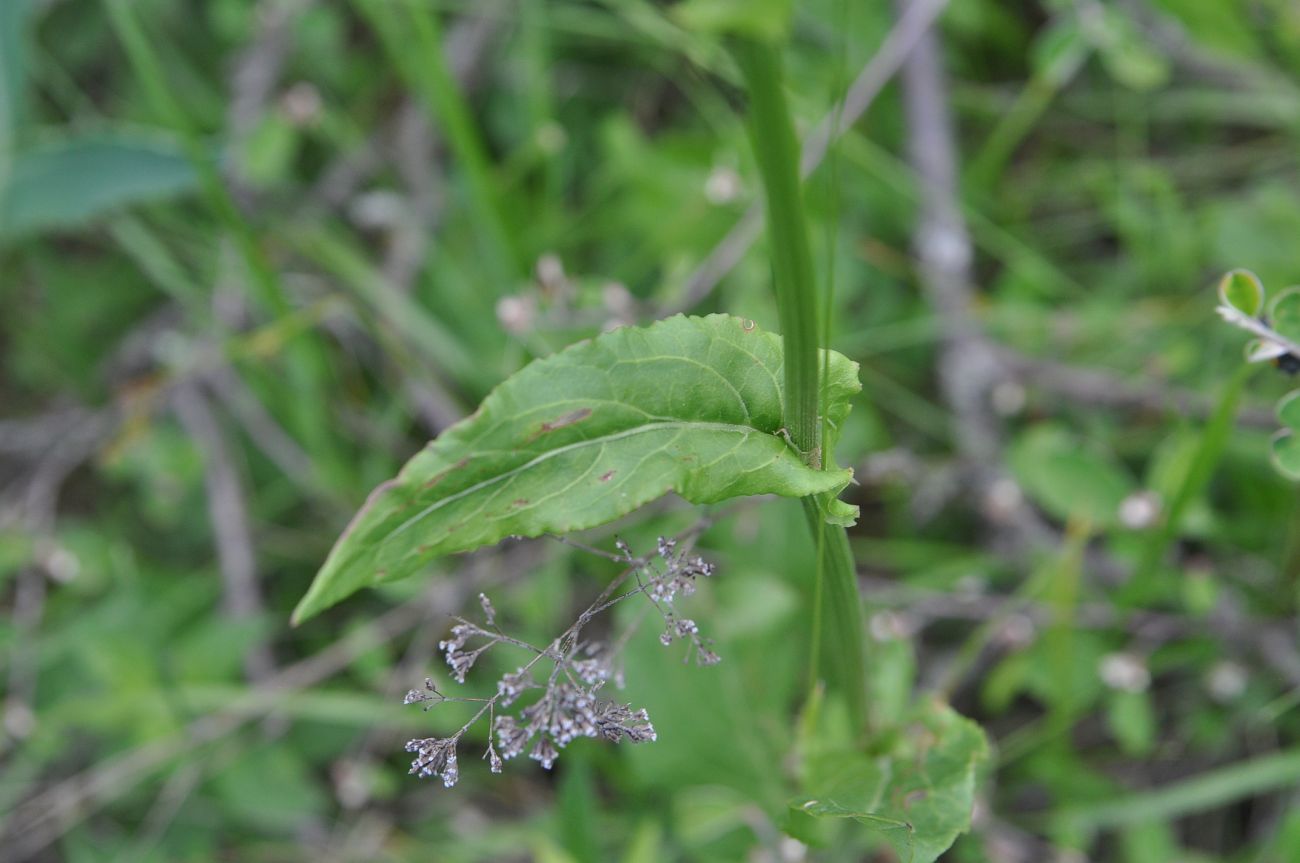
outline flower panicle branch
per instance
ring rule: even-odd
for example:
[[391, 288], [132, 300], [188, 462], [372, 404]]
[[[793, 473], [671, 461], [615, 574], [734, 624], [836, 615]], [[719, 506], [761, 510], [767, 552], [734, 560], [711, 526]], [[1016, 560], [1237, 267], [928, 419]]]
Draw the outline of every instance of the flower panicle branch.
[[[616, 541], [617, 554], [598, 552], [627, 566], [563, 633], [543, 648], [508, 635], [497, 625], [497, 612], [486, 594], [479, 595], [483, 623], [457, 618], [448, 638], [438, 643], [453, 679], [461, 684], [480, 656], [502, 643], [532, 654], [524, 664], [499, 678], [494, 696], [480, 699], [450, 697], [439, 690], [432, 679], [426, 679], [423, 688], [409, 690], [402, 703], [423, 705], [425, 710], [448, 701], [477, 703], [481, 705], [467, 723], [449, 737], [411, 739], [405, 747], [413, 756], [410, 773], [423, 778], [437, 777], [449, 788], [459, 781], [457, 746], [467, 731], [486, 715], [490, 728], [484, 757], [492, 773], [502, 773], [503, 762], [524, 754], [550, 770], [564, 747], [584, 736], [614, 742], [650, 743], [658, 738], [647, 712], [602, 694], [607, 684], [622, 690], [624, 675], [619, 657], [635, 626], [614, 642], [583, 640], [582, 629], [595, 617], [612, 606], [637, 596], [644, 597], [666, 626], [659, 640], [666, 646], [682, 639], [690, 646], [685, 660], [695, 659], [699, 665], [714, 665], [720, 660], [693, 620], [677, 614], [675, 600], [693, 595], [699, 578], [713, 576], [714, 566], [689, 551], [689, 544], [660, 536], [655, 553], [637, 558], [623, 540]], [[551, 664], [547, 674], [538, 674], [543, 659]]]

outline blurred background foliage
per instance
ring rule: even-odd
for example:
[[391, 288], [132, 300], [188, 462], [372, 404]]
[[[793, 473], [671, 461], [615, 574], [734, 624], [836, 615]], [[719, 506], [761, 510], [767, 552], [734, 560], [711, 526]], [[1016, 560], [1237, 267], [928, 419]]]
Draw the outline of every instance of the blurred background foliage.
[[[446, 682], [435, 644], [480, 589], [534, 641], [559, 633], [612, 573], [608, 562], [551, 542], [519, 543], [437, 565], [430, 576], [363, 594], [294, 631], [287, 615], [364, 494], [522, 363], [607, 327], [681, 311], [729, 311], [775, 327], [762, 239], [713, 285], [695, 272], [756, 199], [737, 71], [706, 27], [710, 1], [486, 0], [417, 4], [299, 0], [1, 0], [0, 27], [0, 672], [0, 858], [8, 860], [891, 861], [847, 824], [810, 849], [782, 835], [804, 681], [810, 548], [796, 507], [772, 502], [724, 510], [701, 544], [721, 573], [693, 602], [724, 663], [686, 669], [645, 631], [627, 649], [628, 699], [648, 707], [661, 739], [642, 748], [575, 744], [550, 774], [527, 762], [494, 777], [466, 751], [463, 783], [453, 791], [408, 777], [400, 742], [460, 725], [455, 704], [427, 714], [396, 703], [428, 674]], [[833, 345], [861, 363], [864, 387], [838, 458], [858, 471], [856, 545], [871, 628], [873, 713], [896, 719], [913, 699], [943, 698], [987, 727], [994, 749], [972, 828], [945, 861], [1283, 861], [1300, 859], [1299, 499], [1268, 464], [1269, 407], [1288, 386], [1282, 374], [1240, 372], [1243, 337], [1214, 321], [1212, 281], [1229, 267], [1251, 267], [1272, 287], [1300, 282], [1300, 7], [1286, 0], [951, 0], [936, 28], [959, 174], [946, 202], [970, 237], [971, 332], [955, 334], [943, 302], [944, 258], [928, 271], [922, 233], [935, 203], [908, 143], [919, 117], [892, 80], [832, 150], [806, 186], [821, 274], [834, 283]], [[900, 27], [891, 4], [812, 0], [797, 5], [787, 58], [790, 97], [809, 131]], [[691, 520], [669, 501], [616, 527], [637, 550]], [[974, 408], [946, 378], [967, 365], [987, 370]], [[511, 666], [496, 656], [466, 691]]]

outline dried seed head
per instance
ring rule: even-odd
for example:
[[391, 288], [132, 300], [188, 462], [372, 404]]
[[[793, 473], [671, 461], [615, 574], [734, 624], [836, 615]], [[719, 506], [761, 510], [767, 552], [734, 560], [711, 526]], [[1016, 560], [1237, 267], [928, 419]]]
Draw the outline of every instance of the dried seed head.
[[508, 715], [498, 715], [495, 720], [495, 730], [501, 750], [501, 758], [508, 760], [518, 756], [523, 750], [531, 736], [527, 729], [519, 726], [515, 717]]
[[427, 738], [425, 739], [413, 739], [406, 744], [406, 752], [415, 753], [410, 772], [422, 778], [438, 775], [443, 781], [444, 786], [450, 788], [457, 783], [459, 776], [456, 748], [456, 738]]
[[[478, 595], [485, 622], [482, 626], [459, 618], [446, 639], [438, 643], [455, 680], [462, 682], [481, 654], [498, 644], [521, 646], [536, 652], [528, 663], [499, 678], [496, 692], [468, 724], [449, 738], [416, 739], [407, 743], [407, 750], [416, 754], [411, 772], [420, 776], [439, 776], [449, 788], [459, 780], [456, 743], [476, 720], [486, 713], [492, 726], [490, 739], [483, 755], [493, 773], [501, 773], [505, 761], [525, 754], [551, 770], [562, 749], [580, 737], [639, 743], [656, 740], [656, 733], [645, 710], [598, 697], [598, 692], [606, 683], [624, 684], [615, 663], [624, 639], [611, 644], [583, 639], [582, 629], [590, 619], [610, 605], [639, 593], [653, 600], [666, 625], [661, 639], [666, 646], [679, 638], [689, 641], [686, 662], [693, 655], [700, 665], [715, 665], [719, 659], [693, 619], [679, 616], [672, 604], [676, 597], [693, 593], [698, 578], [712, 576], [714, 567], [698, 556], [689, 556], [674, 538], [660, 537], [656, 547], [657, 557], [637, 558], [623, 539], [615, 542], [621, 559], [630, 566], [622, 578], [636, 577], [638, 587], [608, 601], [608, 590], [568, 628], [543, 649], [508, 636], [497, 628], [496, 610], [485, 594]], [[426, 678], [425, 691], [410, 689], [403, 703], [440, 703], [448, 699]], [[513, 714], [500, 712], [517, 704], [532, 689], [541, 693]], [[532, 669], [541, 661], [552, 663], [549, 675]]]
[[462, 622], [451, 628], [452, 638], [439, 642], [439, 648], [445, 652], [445, 657], [454, 679], [460, 683], [464, 683], [466, 674], [476, 661], [479, 655], [496, 642], [492, 640], [486, 645], [471, 651], [465, 651], [466, 640], [475, 635], [488, 635], [469, 623]]
[[583, 649], [589, 658], [570, 660], [569, 665], [570, 670], [584, 683], [590, 686], [596, 686], [612, 680], [616, 681], [621, 677], [614, 668], [614, 656], [607, 651], [605, 645], [598, 643], [590, 643]]
[[484, 593], [479, 593], [479, 599], [480, 605], [482, 609], [488, 626], [495, 626], [495, 610], [490, 600]]
[[521, 667], [515, 672], [505, 674], [498, 682], [498, 704], [503, 707], [508, 707], [515, 702], [521, 693], [527, 689], [532, 688], [536, 685], [532, 680], [531, 676], [527, 670]]
[[403, 700], [403, 705], [426, 702], [432, 702], [436, 703], [445, 700], [445, 696], [439, 692], [431, 678], [425, 678], [424, 691], [412, 689], [407, 692]]
[[598, 732], [604, 739], [614, 742], [620, 742], [625, 739], [635, 743], [644, 742], [652, 742], [658, 738], [645, 709], [632, 711], [631, 706], [610, 701], [600, 703], [595, 719]]
[[558, 756], [558, 752], [548, 737], [543, 736], [539, 738], [536, 744], [530, 754], [530, 758], [538, 761], [544, 769], [550, 770]]
[[503, 770], [503, 763], [501, 758], [496, 751], [489, 738], [488, 745], [484, 757], [489, 763], [490, 771], [494, 774], [500, 774]]

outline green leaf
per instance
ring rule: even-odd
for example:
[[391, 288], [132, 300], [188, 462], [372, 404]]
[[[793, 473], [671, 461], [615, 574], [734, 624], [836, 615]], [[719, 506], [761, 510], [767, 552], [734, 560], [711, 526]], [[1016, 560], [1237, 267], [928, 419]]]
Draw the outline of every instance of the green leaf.
[[1294, 789], [1300, 781], [1300, 749], [1292, 748], [1277, 751], [1251, 759], [1220, 767], [1155, 788], [1115, 795], [1090, 803], [1062, 807], [1053, 814], [1053, 820], [1076, 830], [1089, 831], [1143, 823], [1169, 823], [1194, 813], [1212, 810], [1233, 802], [1279, 789]]
[[1284, 338], [1292, 342], [1300, 341], [1300, 287], [1293, 286], [1285, 289], [1274, 298], [1269, 307], [1269, 317], [1272, 328]]
[[290, 833], [295, 825], [321, 813], [327, 805], [327, 800], [303, 759], [287, 747], [278, 745], [262, 745], [242, 755], [215, 775], [212, 782], [214, 793], [222, 807], [221, 811], [237, 823], [241, 822], [266, 831]]
[[828, 752], [818, 756], [810, 771], [810, 796], [791, 803], [792, 812], [823, 818], [850, 818], [892, 846], [903, 863], [932, 863], [970, 826], [979, 772], [989, 755], [986, 739], [979, 726], [935, 700], [919, 706], [901, 730], [895, 746], [888, 755], [870, 756], [864, 753]]
[[1132, 756], [1144, 756], [1151, 752], [1157, 741], [1157, 728], [1153, 707], [1149, 693], [1145, 692], [1116, 691], [1109, 694], [1106, 706], [1106, 718], [1108, 726], [1125, 754]]
[[1089, 55], [1091, 46], [1075, 16], [1061, 16], [1046, 27], [1036, 38], [1031, 51], [1031, 59], [1035, 75], [1054, 89], [1062, 88], [1074, 77]]
[[0, 3], [0, 176], [4, 173], [3, 162], [17, 141], [26, 119], [28, 95], [27, 69], [30, 19], [35, 7], [33, 0], [6, 0]]
[[[363, 587], [411, 575], [440, 555], [471, 550], [513, 536], [560, 534], [606, 524], [671, 491], [698, 505], [744, 495], [769, 494], [798, 497], [837, 492], [849, 482], [851, 470], [813, 470], [787, 442], [782, 423], [782, 345], [779, 337], [728, 315], [703, 318], [674, 317], [645, 328], [623, 328], [534, 362], [494, 389], [472, 416], [452, 427], [408, 462], [397, 477], [377, 487], [340, 538], [293, 616], [299, 623]], [[840, 428], [858, 386], [853, 362], [832, 352], [827, 387], [827, 421], [832, 430]]]
[[195, 187], [197, 177], [187, 158], [176, 148], [158, 140], [117, 136], [67, 141], [16, 156], [7, 182], [0, 186], [0, 237], [56, 228], [76, 226], [117, 207], [181, 193]]
[[686, 29], [717, 36], [736, 35], [772, 42], [782, 40], [789, 31], [793, 8], [793, 0], [684, 0], [672, 8], [672, 13]]
[[1290, 479], [1300, 480], [1300, 436], [1289, 429], [1283, 429], [1276, 433], [1271, 440], [1271, 453], [1273, 462], [1278, 471]]
[[1300, 388], [1289, 393], [1280, 400], [1275, 409], [1276, 415], [1280, 423], [1288, 428], [1295, 430], [1300, 430]]
[[1116, 525], [1121, 502], [1135, 490], [1133, 480], [1116, 463], [1082, 447], [1074, 437], [1058, 427], [1038, 425], [1022, 435], [1011, 446], [1009, 461], [1014, 477], [1030, 497], [1052, 515], [1063, 520], [1073, 517], [1084, 518], [1096, 525]]
[[1113, 78], [1124, 86], [1137, 90], [1148, 90], [1166, 84], [1170, 74], [1170, 63], [1125, 14], [1113, 7], [1097, 7], [1100, 14], [1089, 17], [1085, 30], [1091, 37], [1099, 52], [1102, 64]]
[[1250, 317], [1258, 316], [1264, 305], [1265, 292], [1262, 284], [1256, 275], [1248, 270], [1238, 269], [1226, 274], [1219, 282], [1218, 289], [1220, 301]]

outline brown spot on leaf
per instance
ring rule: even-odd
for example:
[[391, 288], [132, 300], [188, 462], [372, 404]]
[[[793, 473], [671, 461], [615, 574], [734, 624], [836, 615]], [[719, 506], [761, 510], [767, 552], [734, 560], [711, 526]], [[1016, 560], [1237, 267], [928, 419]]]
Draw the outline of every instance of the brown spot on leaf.
[[536, 432], [531, 435], [526, 442], [531, 442], [543, 434], [573, 425], [588, 418], [593, 412], [591, 408], [584, 407], [563, 415], [553, 420], [542, 423]]
[[600, 481], [603, 482], [607, 482], [618, 472], [615, 470], [610, 470], [599, 477]]
[[746, 332], [753, 332], [756, 328], [756, 323], [751, 319], [744, 319], [742, 322], [742, 329]]
[[518, 498], [511, 503], [511, 508], [517, 508], [529, 505], [529, 500], [524, 498]]

